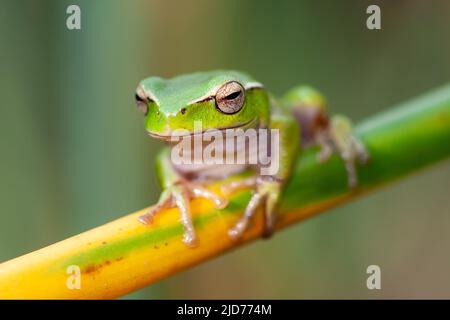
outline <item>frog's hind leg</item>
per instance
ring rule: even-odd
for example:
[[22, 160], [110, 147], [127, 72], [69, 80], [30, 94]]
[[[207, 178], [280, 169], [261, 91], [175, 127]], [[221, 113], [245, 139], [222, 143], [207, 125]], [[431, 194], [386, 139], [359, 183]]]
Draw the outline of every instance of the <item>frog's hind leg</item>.
[[356, 169], [356, 163], [365, 164], [369, 160], [369, 155], [364, 145], [353, 133], [351, 121], [346, 117], [341, 115], [337, 115], [332, 117], [327, 133], [328, 139], [326, 139], [324, 143], [329, 145], [329, 148], [333, 148], [340, 156], [344, 162], [348, 178], [348, 184], [350, 188], [355, 188], [358, 184], [358, 179]]
[[356, 167], [356, 163], [364, 164], [368, 161], [369, 155], [364, 145], [353, 133], [351, 121], [346, 117], [341, 115], [337, 115], [330, 118], [328, 114], [326, 101], [320, 92], [310, 87], [304, 86], [300, 86], [293, 89], [286, 94], [282, 100], [283, 106], [290, 111], [300, 124], [301, 132], [301, 147], [306, 148], [317, 144], [320, 148], [317, 158], [320, 163], [327, 161], [333, 153], [337, 153], [344, 162], [347, 173], [349, 187], [354, 188], [358, 185], [358, 181]]
[[351, 121], [346, 117], [341, 115], [337, 115], [332, 117], [327, 126], [316, 132], [315, 137], [316, 144], [321, 148], [317, 155], [317, 159], [321, 164], [327, 161], [333, 153], [337, 153], [340, 156], [344, 163], [347, 174], [348, 186], [353, 189], [358, 186], [358, 178], [356, 168], [356, 163], [364, 164], [368, 161], [369, 157], [368, 153], [364, 145], [353, 133]]

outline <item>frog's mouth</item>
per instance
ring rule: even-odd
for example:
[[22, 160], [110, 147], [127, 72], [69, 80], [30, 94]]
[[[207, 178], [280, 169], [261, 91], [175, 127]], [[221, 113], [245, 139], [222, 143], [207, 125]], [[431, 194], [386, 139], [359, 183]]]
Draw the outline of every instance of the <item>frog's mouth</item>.
[[226, 130], [240, 129], [243, 130], [253, 128], [257, 128], [259, 124], [256, 117], [251, 120], [231, 126], [225, 127], [221, 127], [213, 129], [209, 129], [203, 130], [199, 132], [192, 132], [185, 134], [180, 134], [180, 132], [173, 131], [166, 134], [161, 134], [147, 131], [148, 135], [154, 138], [161, 140], [171, 142], [169, 141], [178, 140], [187, 137], [194, 137], [203, 135], [203, 134], [215, 131], [219, 131], [224, 134]]

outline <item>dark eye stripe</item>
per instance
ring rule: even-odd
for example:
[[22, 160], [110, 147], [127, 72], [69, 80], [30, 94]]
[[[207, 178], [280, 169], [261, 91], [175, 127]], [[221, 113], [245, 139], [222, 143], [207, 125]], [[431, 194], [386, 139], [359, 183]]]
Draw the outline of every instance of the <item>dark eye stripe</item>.
[[142, 98], [136, 91], [135, 96], [135, 102], [138, 109], [141, 112], [145, 115], [147, 115], [148, 111], [148, 103], [152, 102], [152, 100], [148, 98]]
[[197, 103], [202, 103], [212, 100], [214, 100], [214, 96], [207, 96], [209, 97], [205, 97], [204, 99], [194, 102]]
[[155, 102], [152, 99], [148, 98], [145, 99], [141, 97], [136, 93], [135, 95], [135, 99], [137, 102], [141, 102], [146, 103]]
[[137, 101], [144, 102], [146, 101], [142, 98], [136, 93], [135, 96], [135, 100]]

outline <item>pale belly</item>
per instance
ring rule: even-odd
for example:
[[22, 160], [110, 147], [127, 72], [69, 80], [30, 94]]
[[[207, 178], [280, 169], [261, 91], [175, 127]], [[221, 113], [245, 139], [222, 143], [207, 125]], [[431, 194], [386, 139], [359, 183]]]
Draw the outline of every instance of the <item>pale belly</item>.
[[195, 164], [189, 165], [185, 164], [177, 165], [173, 164], [174, 168], [184, 177], [188, 178], [190, 181], [191, 179], [198, 180], [213, 180], [222, 179], [242, 172], [249, 168], [249, 165], [243, 164]]
[[215, 144], [214, 152], [211, 152], [211, 142], [200, 144], [202, 148], [195, 148], [191, 146], [191, 149], [181, 151], [187, 161], [173, 160], [177, 157], [171, 157], [173, 166], [178, 173], [190, 180], [215, 180], [225, 178], [242, 172], [251, 168], [258, 167], [258, 162], [266, 154], [267, 146], [266, 141], [260, 140], [257, 133], [252, 138], [240, 136], [232, 139], [223, 139], [221, 143]]

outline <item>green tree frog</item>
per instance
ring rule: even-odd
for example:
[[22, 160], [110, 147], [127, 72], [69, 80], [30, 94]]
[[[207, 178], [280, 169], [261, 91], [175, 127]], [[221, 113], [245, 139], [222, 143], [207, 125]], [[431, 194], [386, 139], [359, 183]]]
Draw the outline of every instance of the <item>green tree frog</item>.
[[[155, 215], [167, 207], [178, 207], [184, 231], [183, 241], [189, 246], [195, 246], [198, 240], [194, 228], [189, 208], [190, 198], [203, 197], [213, 202], [217, 208], [224, 208], [228, 204], [224, 197], [211, 191], [205, 187], [205, 182], [217, 180], [247, 170], [252, 172], [249, 178], [230, 183], [223, 188], [227, 192], [244, 187], [252, 188], [253, 192], [245, 211], [234, 226], [229, 231], [229, 236], [233, 239], [239, 239], [244, 233], [256, 210], [262, 205], [264, 216], [264, 236], [269, 236], [273, 230], [276, 208], [283, 190], [301, 149], [316, 145], [320, 146], [318, 161], [322, 162], [327, 160], [333, 152], [338, 153], [344, 162], [347, 171], [349, 188], [357, 187], [356, 162], [365, 163], [369, 156], [363, 144], [353, 135], [350, 120], [340, 115], [329, 117], [325, 99], [317, 90], [307, 86], [298, 86], [287, 92], [281, 99], [277, 100], [265, 89], [263, 85], [245, 73], [231, 70], [217, 70], [183, 75], [168, 79], [153, 77], [142, 80], [138, 86], [135, 96], [137, 107], [145, 116], [145, 128], [150, 136], [167, 142], [168, 146], [159, 153], [156, 162], [158, 177], [163, 190], [156, 205], [150, 208], [138, 219], [145, 224], [151, 223]], [[263, 129], [278, 130], [278, 151], [275, 159], [280, 162], [276, 173], [262, 175], [258, 169], [260, 165], [249, 162], [220, 164], [204, 161], [182, 164], [173, 162], [174, 137], [195, 137], [209, 130], [224, 132], [230, 129]], [[238, 155], [244, 148], [233, 148], [232, 153]], [[227, 144], [225, 143], [223, 154], [227, 153]], [[201, 129], [196, 128], [196, 123], [201, 123]], [[256, 153], [260, 151], [253, 149], [247, 152]]]

